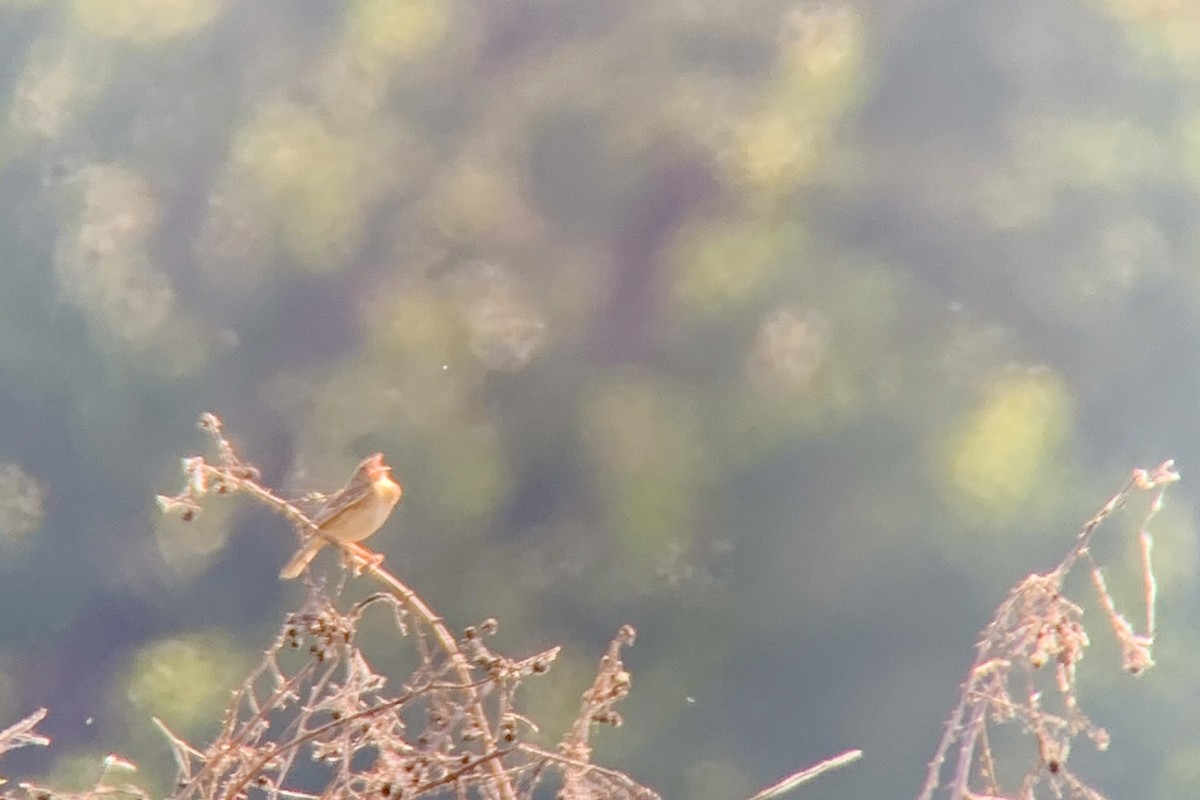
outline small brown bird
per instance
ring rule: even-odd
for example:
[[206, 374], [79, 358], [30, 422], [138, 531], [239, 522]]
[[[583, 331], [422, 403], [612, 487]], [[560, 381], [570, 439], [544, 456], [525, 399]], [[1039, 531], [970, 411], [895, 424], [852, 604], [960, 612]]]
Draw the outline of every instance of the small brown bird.
[[384, 461], [382, 453], [377, 453], [360, 462], [347, 485], [329, 499], [312, 520], [324, 535], [314, 533], [279, 573], [282, 580], [297, 578], [331, 539], [341, 542], [360, 542], [375, 533], [384, 523], [402, 496], [402, 488], [390, 475], [391, 469]]

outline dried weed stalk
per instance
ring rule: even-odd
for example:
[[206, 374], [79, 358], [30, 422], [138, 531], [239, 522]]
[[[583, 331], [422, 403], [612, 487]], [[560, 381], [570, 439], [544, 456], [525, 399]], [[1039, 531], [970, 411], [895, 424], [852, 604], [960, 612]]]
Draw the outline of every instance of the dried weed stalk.
[[[17, 793], [0, 790], [0, 798], [8, 799], [19, 797], [40, 800], [92, 800], [106, 799], [116, 796], [138, 800], [149, 800], [140, 788], [132, 785], [109, 783], [111, 773], [130, 771], [135, 767], [116, 754], [110, 754], [101, 761], [99, 777], [95, 785], [80, 792], [71, 793], [55, 792], [31, 782], [21, 782], [17, 784]], [[28, 746], [48, 746], [51, 742], [50, 737], [37, 733], [34, 728], [48, 715], [48, 709], [42, 707], [0, 733], [0, 757], [9, 751]], [[0, 788], [8, 783], [6, 778], [0, 777]]]
[[[1153, 666], [1152, 649], [1155, 632], [1156, 585], [1151, 562], [1152, 540], [1147, 526], [1161, 508], [1166, 487], [1180, 479], [1171, 460], [1152, 470], [1136, 470], [1126, 485], [1083, 526], [1070, 550], [1056, 567], [1047, 573], [1030, 575], [1013, 588], [982, 633], [974, 661], [929, 767], [919, 800], [933, 800], [936, 794], [958, 800], [1033, 800], [1048, 791], [1049, 796], [1103, 800], [1103, 795], [1083, 781], [1067, 764], [1072, 744], [1082, 734], [1100, 750], [1106, 749], [1110, 738], [1080, 709], [1076, 669], [1089, 642], [1080, 607], [1063, 595], [1063, 580], [1081, 563], [1088, 569], [1102, 609], [1121, 649], [1123, 670], [1138, 676]], [[1120, 510], [1135, 491], [1155, 492], [1139, 530], [1140, 568], [1144, 592], [1145, 615], [1143, 631], [1139, 633], [1118, 608], [1089, 549], [1094, 535], [1101, 523]], [[1005, 781], [998, 773], [993, 730], [1011, 724], [1035, 743], [1030, 764], [1019, 779]]]
[[[548, 672], [558, 653], [558, 647], [521, 660], [494, 652], [486, 642], [498, 625], [493, 619], [455, 634], [414, 591], [378, 564], [380, 560], [360, 545], [329, 541], [385, 588], [343, 612], [323, 589], [311, 584], [306, 604], [286, 621], [271, 650], [234, 697], [217, 740], [200, 750], [166, 729], [179, 768], [176, 800], [239, 800], [254, 793], [270, 798], [411, 798], [445, 796], [516, 800], [530, 797], [546, 779], [557, 780], [564, 799], [659, 800], [657, 795], [623, 774], [591, 765], [587, 748], [578, 744], [591, 724], [619, 721], [611, 707], [628, 692], [629, 677], [620, 665], [620, 647], [632, 642], [632, 628], [623, 628], [602, 663], [596, 685], [585, 694], [581, 715], [556, 752], [525, 742], [525, 734], [536, 727], [516, 709], [515, 693], [524, 680]], [[202, 498], [209, 493], [245, 492], [311, 535], [321, 534], [299, 505], [282, 498], [261, 484], [258, 471], [239, 458], [214, 414], [204, 414], [199, 424], [217, 443], [218, 461], [213, 465], [199, 455], [184, 459], [185, 485], [179, 495], [158, 498], [162, 510], [190, 519], [200, 511]], [[386, 606], [398, 633], [413, 640], [417, 665], [399, 679], [378, 673], [358, 646], [356, 636], [363, 613], [372, 606]], [[297, 666], [286, 656], [295, 649], [307, 654]]]
[[[521, 800], [554, 795], [561, 800], [660, 800], [660, 796], [623, 773], [593, 764], [590, 738], [595, 725], [621, 725], [617, 704], [629, 695], [631, 679], [620, 654], [636, 637], [632, 626], [623, 626], [604, 653], [593, 683], [583, 694], [578, 716], [555, 748], [544, 748], [526, 739], [538, 727], [518, 711], [515, 694], [522, 683], [551, 669], [559, 647], [518, 660], [495, 652], [487, 642], [498, 626], [492, 618], [455, 634], [414, 591], [380, 565], [381, 559], [358, 544], [329, 540], [357, 569], [381, 583], [383, 590], [352, 604], [341, 597], [345, 579], [332, 591], [310, 579], [303, 607], [288, 616], [261, 662], [235, 692], [214, 740], [202, 747], [188, 742], [155, 719], [173, 753], [178, 768], [171, 800], [315, 800], [336, 799], [405, 800], [439, 797]], [[183, 459], [185, 485], [177, 495], [157, 497], [160, 509], [189, 521], [199, 514], [207, 494], [243, 493], [285, 517], [302, 535], [322, 535], [304, 510], [305, 500], [289, 501], [262, 484], [259, 471], [239, 457], [214, 414], [204, 414], [199, 423], [217, 445], [215, 464], [198, 455]], [[411, 643], [409, 667], [386, 675], [370, 662], [359, 644], [360, 625], [368, 613], [384, 613], [398, 636]], [[106, 779], [112, 767], [135, 768], [115, 754], [106, 758], [99, 782], [90, 790], [70, 795], [25, 783], [17, 795], [0, 794], [0, 800], [89, 800], [116, 795], [146, 800], [145, 792], [133, 786], [113, 786]], [[755, 796], [755, 800], [777, 796], [862, 755], [852, 751], [791, 775]], [[0, 750], [48, 742], [32, 730], [45, 714], [43, 710], [0, 733]]]
[[43, 735], [36, 733], [35, 728], [46, 716], [48, 712], [46, 708], [41, 708], [14, 724], [5, 729], [0, 731], [0, 755], [27, 746], [48, 746], [51, 740]]

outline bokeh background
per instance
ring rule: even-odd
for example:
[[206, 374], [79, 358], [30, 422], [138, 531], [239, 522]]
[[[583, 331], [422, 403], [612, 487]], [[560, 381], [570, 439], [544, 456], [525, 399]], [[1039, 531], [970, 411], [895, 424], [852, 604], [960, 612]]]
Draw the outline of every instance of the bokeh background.
[[[566, 725], [606, 640], [626, 621], [639, 628], [625, 728], [601, 735], [599, 757], [672, 798], [732, 799], [845, 747], [864, 747], [865, 761], [810, 788], [809, 798], [914, 797], [989, 610], [1027, 570], [1052, 566], [1079, 527], [1135, 468], [1177, 457], [1184, 477], [1155, 526], [1161, 585], [1159, 667], [1137, 682], [1121, 674], [1102, 625], [1084, 664], [1083, 700], [1114, 741], [1102, 758], [1078, 750], [1074, 762], [1114, 798], [1181, 798], [1200, 788], [1200, 682], [1194, 465], [1200, 452], [1200, 233], [1200, 5], [1176, 0], [287, 0], [0, 0], [0, 721], [49, 704], [50, 751], [12, 754], [2, 770], [89, 782], [112, 750], [140, 763], [139, 781], [162, 792], [172, 767], [149, 716], [202, 740], [241, 671], [256, 660], [301, 588], [275, 579], [295, 540], [284, 524], [242, 503], [214, 504], [190, 527], [157, 518], [152, 497], [179, 486], [178, 458], [208, 446], [193, 423], [211, 409], [272, 483], [292, 492], [336, 488], [363, 454], [383, 449], [406, 484], [406, 502], [373, 544], [458, 627], [495, 615], [501, 648], [518, 655], [562, 643], [565, 655], [550, 676], [528, 687], [529, 709], [552, 735]], [[1099, 540], [1115, 593], [1136, 615], [1140, 597], [1127, 524]]]

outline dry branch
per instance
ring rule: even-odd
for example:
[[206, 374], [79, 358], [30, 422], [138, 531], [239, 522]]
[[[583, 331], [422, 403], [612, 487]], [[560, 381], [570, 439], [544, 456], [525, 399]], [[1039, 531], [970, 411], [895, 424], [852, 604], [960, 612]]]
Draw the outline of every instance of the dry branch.
[[[1078, 698], [1076, 670], [1090, 641], [1082, 621], [1083, 609], [1063, 595], [1063, 581], [1077, 564], [1086, 564], [1098, 601], [1121, 648], [1123, 670], [1138, 676], [1153, 666], [1157, 590], [1152, 568], [1149, 523], [1161, 508], [1166, 487], [1180, 479], [1171, 460], [1152, 470], [1135, 470], [1128, 482], [1079, 530], [1073, 545], [1056, 567], [1044, 574], [1031, 574], [1013, 588], [982, 633], [974, 661], [929, 767], [919, 800], [932, 800], [942, 784], [948, 761], [951, 768], [945, 795], [953, 800], [1006, 799], [1034, 800], [1040, 786], [1048, 786], [1052, 796], [1103, 800], [1103, 796], [1069, 768], [1068, 759], [1073, 743], [1082, 734], [1101, 750], [1108, 748], [1109, 735], [1083, 712]], [[1143, 585], [1144, 629], [1139, 633], [1120, 611], [1089, 548], [1101, 524], [1125, 506], [1132, 492], [1149, 491], [1155, 493], [1139, 530], [1139, 570]], [[1015, 786], [1005, 789], [990, 742], [990, 728], [1015, 723], [1033, 742], [1034, 758]], [[1051, 670], [1052, 678], [1043, 677], [1044, 667]]]

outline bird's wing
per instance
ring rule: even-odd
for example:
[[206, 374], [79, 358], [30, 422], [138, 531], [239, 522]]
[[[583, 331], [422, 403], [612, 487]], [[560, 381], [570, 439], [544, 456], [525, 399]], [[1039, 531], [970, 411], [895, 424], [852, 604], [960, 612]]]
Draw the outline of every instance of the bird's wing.
[[363, 499], [371, 490], [371, 482], [361, 483], [352, 482], [331, 498], [320, 510], [313, 519], [314, 524], [321, 527], [327, 524], [337, 516]]

